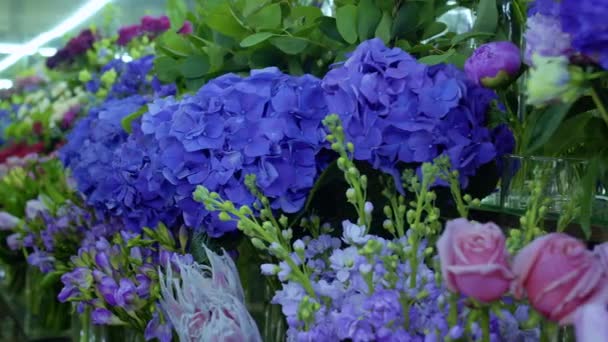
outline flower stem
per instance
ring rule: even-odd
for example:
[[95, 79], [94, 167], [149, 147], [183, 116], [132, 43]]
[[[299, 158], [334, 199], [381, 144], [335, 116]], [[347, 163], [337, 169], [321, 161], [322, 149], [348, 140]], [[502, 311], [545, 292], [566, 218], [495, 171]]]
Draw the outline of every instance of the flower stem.
[[91, 315], [90, 317], [91, 311], [90, 313], [91, 310], [88, 306], [83, 313], [81, 317], [81, 327], [79, 337], [80, 342], [89, 342], [90, 338], [91, 322], [90, 323]]
[[489, 306], [485, 305], [481, 307], [481, 320], [482, 338], [482, 342], [490, 342], [490, 311]]
[[602, 118], [605, 122], [608, 127], [608, 112], [602, 100], [599, 95], [594, 86], [590, 87], [591, 92], [591, 96], [593, 100], [597, 107], [598, 111], [599, 111]]
[[458, 324], [458, 297], [455, 293], [450, 293], [449, 296], [449, 309], [448, 322], [450, 329]]

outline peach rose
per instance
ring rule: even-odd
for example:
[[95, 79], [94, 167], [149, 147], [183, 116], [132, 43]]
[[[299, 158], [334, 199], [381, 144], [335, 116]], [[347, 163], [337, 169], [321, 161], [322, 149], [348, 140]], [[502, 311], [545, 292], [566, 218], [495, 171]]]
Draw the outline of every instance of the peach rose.
[[490, 302], [498, 299], [508, 291], [513, 276], [508, 264], [508, 254], [505, 247], [505, 238], [500, 228], [492, 223], [483, 224], [470, 222], [465, 219], [456, 219], [447, 223], [445, 230], [437, 243], [438, 252], [441, 264], [442, 275], [449, 290], [469, 296], [483, 302]]

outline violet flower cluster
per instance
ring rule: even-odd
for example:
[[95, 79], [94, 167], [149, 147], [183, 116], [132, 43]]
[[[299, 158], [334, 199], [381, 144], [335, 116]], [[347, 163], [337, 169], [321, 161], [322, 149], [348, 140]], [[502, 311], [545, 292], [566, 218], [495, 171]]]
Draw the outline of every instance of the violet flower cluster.
[[53, 56], [46, 60], [46, 66], [50, 69], [54, 69], [58, 67], [71, 64], [81, 57], [85, 56], [87, 51], [92, 48], [95, 41], [99, 39], [98, 33], [90, 29], [86, 29], [81, 31], [79, 35], [73, 38], [61, 49]]
[[62, 205], [56, 210], [51, 210], [40, 198], [28, 201], [26, 208], [26, 216], [19, 232], [14, 233], [7, 238], [7, 244], [13, 251], [24, 248], [27, 252], [27, 263], [38, 268], [43, 273], [47, 273], [65, 269], [71, 255], [75, 253], [86, 235], [90, 235], [101, 229], [95, 226], [106, 227], [103, 223], [96, 220], [90, 212], [72, 203], [68, 202]]
[[172, 341], [172, 327], [159, 310], [160, 289], [158, 271], [175, 264], [183, 265], [194, 263], [191, 254], [176, 253], [179, 244], [173, 234], [163, 225], [156, 230], [142, 235], [131, 233], [124, 229], [114, 235], [105, 235], [83, 242], [82, 246], [72, 258], [73, 270], [60, 277], [64, 286], [58, 296], [60, 302], [75, 302], [80, 313], [89, 310], [93, 323], [98, 325], [127, 324], [145, 333], [146, 340], [157, 338], [163, 342]]
[[[155, 17], [145, 16], [141, 18], [140, 24], [137, 24], [121, 27], [118, 32], [117, 44], [121, 46], [126, 46], [134, 39], [144, 36], [153, 39], [164, 32], [169, 30], [171, 26], [170, 19], [166, 16]], [[183, 25], [177, 32], [180, 34], [189, 34], [193, 32], [192, 22], [187, 21], [183, 23]]]
[[368, 161], [375, 167], [399, 179], [399, 163], [417, 166], [424, 162], [428, 162], [443, 154], [448, 155], [454, 169], [459, 171], [462, 185], [466, 188], [468, 179], [479, 167], [496, 159], [502, 151], [497, 150], [492, 131], [486, 126], [486, 114], [490, 104], [495, 98], [494, 92], [474, 84], [464, 73], [453, 66], [444, 64], [428, 66], [418, 62], [411, 56], [398, 48], [389, 49], [380, 39], [372, 39], [361, 44], [345, 62], [334, 67], [322, 80], [330, 113], [337, 113], [343, 121], [347, 139], [356, 145], [354, 159]]
[[[343, 225], [343, 234], [341, 239], [325, 235], [314, 238], [307, 237], [297, 243], [304, 249], [291, 255], [298, 265], [305, 265], [312, 273], [311, 282], [317, 298], [310, 298], [300, 283], [292, 277], [289, 266], [283, 261], [277, 265], [269, 264], [262, 265], [262, 272], [268, 275], [278, 275], [283, 287], [275, 295], [273, 303], [280, 305], [289, 325], [288, 341], [336, 341], [341, 340], [364, 341], [441, 341], [447, 338], [456, 339], [464, 336], [466, 318], [469, 313], [462, 299], [458, 303], [458, 325], [450, 327], [448, 320], [449, 311], [448, 292], [432, 269], [422, 262], [417, 266], [416, 287], [412, 288], [408, 286], [412, 270], [408, 261], [402, 262], [397, 256], [411, 248], [406, 238], [387, 240], [377, 236], [364, 234], [364, 228], [345, 221]], [[519, 306], [515, 311], [503, 310], [502, 317], [491, 316], [491, 341], [536, 341], [539, 331], [520, 328], [529, 318], [527, 306]], [[472, 324], [472, 336], [476, 341], [482, 337], [478, 324]], [[424, 239], [418, 249], [419, 258], [424, 259], [427, 246]]]

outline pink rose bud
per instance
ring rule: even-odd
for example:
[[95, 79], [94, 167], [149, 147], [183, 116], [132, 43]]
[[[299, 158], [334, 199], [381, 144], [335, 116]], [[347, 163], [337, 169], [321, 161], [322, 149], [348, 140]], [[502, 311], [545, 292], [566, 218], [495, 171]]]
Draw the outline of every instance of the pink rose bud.
[[508, 290], [513, 277], [508, 264], [508, 254], [505, 247], [505, 238], [500, 228], [492, 223], [481, 224], [470, 222], [465, 219], [456, 219], [447, 223], [445, 230], [437, 243], [438, 252], [441, 264], [442, 275], [449, 290], [469, 296], [483, 302], [490, 302], [501, 298]]
[[597, 295], [602, 294], [602, 289], [607, 284], [606, 276], [599, 259], [593, 255], [582, 242], [565, 234], [557, 233], [552, 233], [536, 239], [530, 244], [521, 250], [514, 260], [513, 268], [516, 278], [513, 284], [513, 292], [517, 298], [522, 298], [526, 294], [532, 306], [550, 320], [564, 324], [573, 323], [573, 313], [587, 303], [597, 299]]
[[518, 76], [521, 66], [520, 49], [514, 44], [507, 41], [501, 41], [497, 42], [492, 42], [482, 45], [474, 51], [472, 55], [467, 59], [464, 66], [465, 72], [469, 79], [478, 84], [481, 84], [489, 88], [498, 88], [510, 84], [512, 80]]
[[187, 35], [188, 34], [192, 34], [193, 32], [193, 26], [191, 22], [189, 21], [185, 21], [182, 26], [178, 31], [179, 34]]

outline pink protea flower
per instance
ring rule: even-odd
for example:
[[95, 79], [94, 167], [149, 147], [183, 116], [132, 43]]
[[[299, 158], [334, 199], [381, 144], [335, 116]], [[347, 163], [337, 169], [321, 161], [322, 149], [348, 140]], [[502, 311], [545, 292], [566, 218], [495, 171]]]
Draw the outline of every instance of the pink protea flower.
[[219, 256], [204, 246], [209, 262], [209, 266], [195, 263], [186, 263], [179, 260], [171, 260], [172, 265], [179, 269], [179, 275], [173, 275], [172, 267], [167, 267], [166, 274], [159, 273], [162, 298], [160, 302], [162, 308], [174, 327], [180, 341], [193, 342], [262, 342], [261, 338], [255, 322], [245, 307], [243, 291], [235, 264], [227, 253]]

